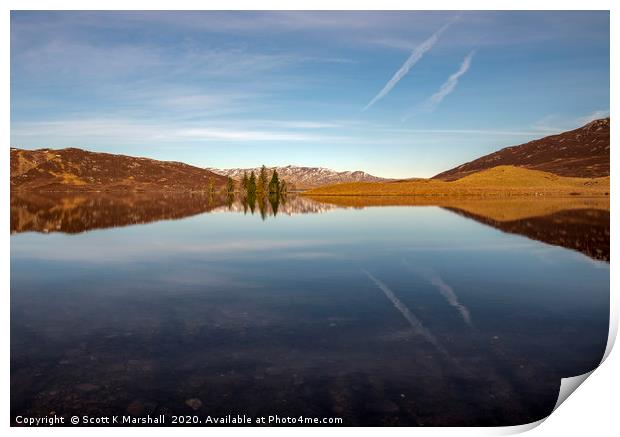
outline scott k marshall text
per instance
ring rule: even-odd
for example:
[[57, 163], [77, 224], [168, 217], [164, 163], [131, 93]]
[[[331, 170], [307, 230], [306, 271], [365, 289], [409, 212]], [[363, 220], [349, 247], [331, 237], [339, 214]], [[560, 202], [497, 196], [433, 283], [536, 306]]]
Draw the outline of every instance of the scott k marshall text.
[[162, 415], [154, 416], [135, 417], [127, 415], [103, 416], [72, 416], [67, 422], [63, 416], [54, 415], [43, 417], [32, 417], [16, 416], [15, 423], [19, 425], [34, 426], [77, 425], [200, 425], [246, 425], [250, 424], [265, 425], [299, 424], [308, 425], [334, 425], [343, 423], [342, 418], [328, 418], [306, 417], [302, 416], [292, 417], [273, 415], [253, 418], [245, 415], [231, 415], [215, 417], [211, 416], [201, 417], [193, 415], [173, 416]]

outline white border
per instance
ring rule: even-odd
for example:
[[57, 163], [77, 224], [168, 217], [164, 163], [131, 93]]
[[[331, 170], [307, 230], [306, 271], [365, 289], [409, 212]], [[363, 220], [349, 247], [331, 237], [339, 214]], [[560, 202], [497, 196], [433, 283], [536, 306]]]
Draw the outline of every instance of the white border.
[[[283, 0], [264, 0], [260, 1], [236, 0], [202, 2], [191, 0], [166, 1], [162, 0], [141, 1], [137, 0], [91, 0], [87, 2], [76, 0], [4, 0], [2, 4], [1, 32], [3, 60], [1, 69], [4, 99], [1, 119], [6, 149], [0, 156], [2, 175], [0, 202], [6, 209], [0, 220], [1, 235], [3, 246], [0, 279], [4, 285], [2, 294], [4, 317], [2, 343], [4, 355], [2, 362], [3, 387], [1, 403], [3, 425], [8, 427], [10, 423], [9, 319], [10, 315], [9, 294], [10, 287], [9, 270], [9, 178], [10, 112], [10, 10], [45, 9], [136, 10], [145, 9], [172, 10], [191, 10], [206, 9], [217, 10], [276, 9], [299, 10], [345, 10], [350, 9], [373, 10], [605, 10], [611, 10], [611, 72], [610, 109], [612, 113], [618, 99], [617, 79], [619, 75], [617, 43], [620, 39], [620, 2], [608, 0], [577, 1], [573, 0], [502, 0], [470, 0], [466, 2], [457, 0], [409, 1], [404, 0], [358, 1], [321, 0], [288, 2]], [[618, 272], [612, 263], [611, 274], [611, 316], [610, 337], [604, 365], [594, 371], [586, 383], [540, 426], [531, 431], [529, 435], [609, 435], [620, 430], [617, 420], [616, 392], [619, 387], [620, 358], [617, 351], [609, 354], [617, 333], [619, 309], [617, 296]], [[356, 428], [352, 431], [360, 435], [373, 435], [377, 432], [405, 435], [413, 433], [427, 435], [501, 435], [525, 431], [538, 424], [519, 427], [493, 428], [425, 428], [413, 430], [409, 428]], [[224, 429], [185, 428], [184, 433], [197, 435], [251, 432], [258, 435], [286, 434], [291, 433], [304, 435], [342, 433], [338, 428], [326, 429], [305, 428], [301, 429], [274, 428]], [[88, 434], [103, 435], [109, 432], [131, 435], [139, 434], [168, 435], [171, 429], [142, 428], [138, 429], [125, 428], [121, 429], [98, 428], [88, 430]], [[17, 434], [35, 432], [58, 433], [80, 436], [86, 431], [82, 428], [32, 428], [11, 428], [9, 432]], [[618, 135], [618, 128], [613, 123], [611, 159], [613, 176], [618, 170], [618, 155], [615, 151]], [[611, 236], [611, 251], [616, 254], [617, 240], [615, 232]], [[612, 228], [617, 229], [617, 218], [613, 207], [611, 216]], [[611, 200], [615, 206], [617, 195], [612, 183]], [[179, 432], [177, 427], [172, 432]]]

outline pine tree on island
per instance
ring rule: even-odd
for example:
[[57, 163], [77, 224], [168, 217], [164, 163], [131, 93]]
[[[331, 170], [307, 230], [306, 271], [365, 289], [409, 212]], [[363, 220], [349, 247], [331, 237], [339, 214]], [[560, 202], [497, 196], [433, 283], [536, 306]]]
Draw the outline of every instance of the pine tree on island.
[[263, 196], [268, 194], [268, 188], [269, 190], [268, 183], [269, 185], [267, 170], [265, 165], [263, 165], [260, 170], [256, 188], [258, 196]]
[[280, 183], [277, 171], [275, 168], [272, 175], [271, 180], [269, 183], [269, 194], [272, 195], [279, 195], [280, 193]]
[[257, 193], [257, 189], [256, 178], [254, 171], [252, 171], [248, 180], [247, 189], [247, 193], [248, 197], [255, 197]]

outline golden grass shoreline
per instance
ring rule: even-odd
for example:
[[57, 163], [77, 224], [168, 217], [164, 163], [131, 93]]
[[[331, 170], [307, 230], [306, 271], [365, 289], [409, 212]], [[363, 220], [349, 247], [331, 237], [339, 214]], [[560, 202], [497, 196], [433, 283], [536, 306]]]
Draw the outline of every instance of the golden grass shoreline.
[[410, 181], [372, 182], [347, 183], [320, 187], [305, 191], [302, 195], [311, 196], [370, 196], [387, 197], [392, 196], [403, 197], [407, 196], [422, 197], [518, 197], [528, 196], [532, 197], [547, 196], [574, 196], [583, 195], [604, 197], [609, 195], [610, 185], [610, 177], [592, 178], [565, 177], [541, 171], [509, 166], [498, 166], [449, 182], [432, 179], [426, 179]]

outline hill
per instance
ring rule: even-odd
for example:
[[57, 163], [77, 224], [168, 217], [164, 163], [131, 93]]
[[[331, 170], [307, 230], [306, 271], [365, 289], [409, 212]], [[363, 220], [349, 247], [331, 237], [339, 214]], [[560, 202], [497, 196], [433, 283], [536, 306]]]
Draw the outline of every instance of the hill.
[[501, 165], [508, 165], [543, 171], [563, 176], [591, 178], [609, 176], [610, 172], [610, 117], [593, 121], [580, 128], [559, 134], [549, 136], [520, 145], [508, 147], [438, 174], [432, 178], [447, 181], [456, 180], [476, 172]]
[[340, 195], [375, 196], [493, 196], [520, 195], [566, 195], [571, 194], [608, 195], [610, 181], [609, 177], [595, 178], [587, 178], [565, 177], [541, 171], [509, 166], [499, 166], [475, 173], [454, 181], [447, 182], [442, 180], [430, 179], [411, 181], [399, 181], [376, 183], [356, 183], [342, 184], [320, 187], [307, 191], [305, 195], [316, 196], [336, 196]]
[[[280, 178], [284, 179], [288, 184], [300, 189], [306, 189], [321, 186], [341, 183], [362, 182], [372, 182], [387, 181], [388, 179], [377, 177], [361, 171], [346, 171], [338, 172], [330, 169], [319, 167], [306, 167], [289, 165], [281, 167], [269, 167], [270, 174], [276, 168]], [[259, 173], [260, 167], [255, 168], [240, 168], [224, 169], [208, 168], [209, 171], [225, 176], [229, 176], [234, 179], [241, 180], [245, 171], [249, 175], [251, 171]]]
[[227, 178], [204, 169], [178, 162], [160, 161], [152, 159], [86, 151], [78, 148], [25, 150], [11, 148], [10, 180], [11, 190], [18, 191], [195, 191], [206, 190], [211, 177], [216, 187], [224, 186]]

